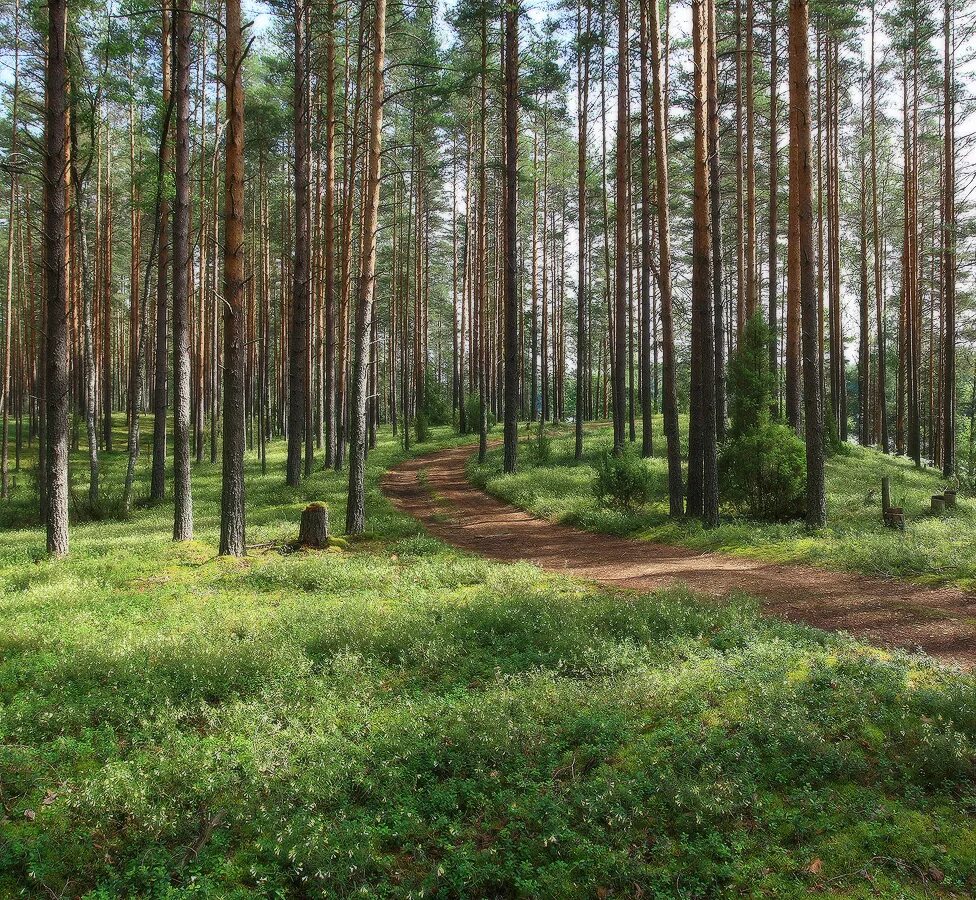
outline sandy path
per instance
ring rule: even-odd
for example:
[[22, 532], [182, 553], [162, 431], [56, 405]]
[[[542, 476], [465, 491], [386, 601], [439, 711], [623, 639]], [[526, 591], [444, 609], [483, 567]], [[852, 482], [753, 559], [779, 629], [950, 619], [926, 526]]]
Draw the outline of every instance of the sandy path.
[[429, 532], [456, 547], [502, 561], [527, 561], [551, 570], [622, 588], [654, 590], [681, 582], [696, 591], [718, 597], [739, 589], [761, 599], [767, 613], [829, 630], [843, 630], [873, 644], [921, 650], [940, 660], [967, 669], [976, 668], [976, 596], [953, 588], [927, 588], [899, 580], [875, 578], [796, 565], [769, 564], [733, 556], [586, 532], [541, 520], [484, 493], [468, 481], [464, 468], [472, 447], [464, 446], [410, 459], [385, 474], [382, 489], [398, 508], [417, 518]]

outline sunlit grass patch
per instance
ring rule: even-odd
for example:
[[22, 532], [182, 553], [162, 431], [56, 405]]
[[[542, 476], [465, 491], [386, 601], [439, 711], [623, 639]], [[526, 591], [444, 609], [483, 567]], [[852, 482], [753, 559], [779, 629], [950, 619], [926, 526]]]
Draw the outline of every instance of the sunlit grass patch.
[[[450, 548], [395, 511], [377, 490], [378, 476], [402, 455], [386, 432], [369, 466], [369, 537], [337, 552], [276, 552], [296, 534], [301, 509], [311, 499], [328, 502], [333, 523], [343, 521], [345, 475], [318, 470], [298, 492], [283, 489], [283, 448], [273, 445], [267, 476], [248, 462], [249, 555], [241, 561], [216, 558], [218, 467], [195, 467], [196, 541], [173, 545], [169, 504], [134, 510], [132, 521], [78, 525], [67, 562], [47, 562], [39, 530], [0, 533], [0, 894], [91, 896], [586, 896], [804, 896], [820, 884], [843, 896], [967, 896], [976, 884], [976, 690], [972, 679], [908, 656], [872, 650], [847, 639], [763, 618], [754, 599], [704, 600], [679, 589], [649, 596], [603, 590], [521, 565], [500, 565]], [[584, 479], [584, 467], [564, 467], [565, 478]], [[431, 447], [454, 440], [440, 432]]]

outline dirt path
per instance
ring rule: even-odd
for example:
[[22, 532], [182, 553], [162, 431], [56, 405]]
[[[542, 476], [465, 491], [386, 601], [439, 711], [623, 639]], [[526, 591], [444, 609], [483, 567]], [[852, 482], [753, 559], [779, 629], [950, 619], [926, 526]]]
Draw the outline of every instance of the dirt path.
[[931, 589], [905, 582], [830, 571], [799, 565], [770, 564], [733, 556], [585, 532], [547, 522], [489, 496], [468, 481], [464, 468], [472, 447], [464, 446], [410, 459], [386, 473], [381, 487], [397, 507], [418, 519], [433, 534], [456, 547], [502, 561], [527, 561], [551, 570], [622, 588], [654, 590], [681, 582], [699, 592], [719, 597], [739, 589], [761, 599], [768, 613], [828, 630], [843, 630], [875, 645], [919, 649], [940, 660], [970, 670], [976, 668], [976, 596], [953, 588]]

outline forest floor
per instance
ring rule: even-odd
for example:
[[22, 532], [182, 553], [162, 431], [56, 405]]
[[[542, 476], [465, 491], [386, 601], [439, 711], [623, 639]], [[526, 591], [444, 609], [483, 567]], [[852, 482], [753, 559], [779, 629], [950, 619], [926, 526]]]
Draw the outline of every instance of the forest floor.
[[[919, 656], [884, 652], [851, 639], [762, 615], [758, 602], [740, 593], [720, 601], [675, 588], [649, 593], [622, 591], [522, 564], [498, 563], [458, 551], [394, 508], [379, 490], [382, 474], [405, 459], [394, 437], [383, 430], [368, 465], [368, 537], [321, 553], [283, 553], [307, 501], [327, 501], [334, 522], [343, 522], [346, 474], [317, 469], [298, 490], [284, 487], [284, 445], [271, 445], [267, 475], [247, 454], [248, 557], [239, 560], [216, 557], [221, 465], [203, 462], [192, 469], [197, 539], [184, 545], [171, 542], [172, 505], [139, 506], [128, 519], [111, 515], [124, 454], [104, 454], [106, 504], [96, 511], [75, 502], [70, 557], [47, 560], [29, 480], [21, 472], [0, 538], [0, 896], [159, 897], [447, 896], [452, 897], [805, 897], [813, 890], [835, 897], [969, 897], [976, 888], [976, 680]], [[85, 452], [72, 457], [76, 496], [85, 497]], [[456, 445], [460, 439], [440, 428], [420, 452]]]
[[524, 561], [555, 571], [618, 587], [649, 591], [683, 585], [698, 593], [721, 597], [740, 591], [762, 599], [764, 612], [790, 620], [834, 631], [844, 631], [878, 646], [921, 650], [941, 661], [970, 669], [976, 666], [976, 595], [953, 587], [931, 588], [896, 579], [884, 579], [796, 564], [774, 564], [751, 558], [610, 535], [598, 535], [540, 519], [483, 492], [468, 479], [467, 464], [472, 448], [462, 446], [411, 459], [387, 473], [383, 488], [399, 508], [419, 519], [430, 532], [459, 548], [505, 562]]

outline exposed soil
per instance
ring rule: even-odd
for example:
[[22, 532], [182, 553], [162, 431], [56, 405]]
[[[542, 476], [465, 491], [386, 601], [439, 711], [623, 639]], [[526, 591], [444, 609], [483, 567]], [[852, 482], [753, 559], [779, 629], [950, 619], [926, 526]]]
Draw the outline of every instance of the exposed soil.
[[728, 555], [586, 532], [541, 520], [484, 493], [468, 481], [464, 467], [472, 448], [464, 446], [410, 459], [386, 473], [381, 487], [394, 504], [420, 521], [430, 533], [459, 548], [501, 561], [526, 561], [550, 570], [621, 588], [650, 591], [681, 583], [698, 592], [719, 598], [737, 590], [759, 597], [767, 613], [828, 630], [844, 631], [877, 646], [921, 650], [939, 660], [969, 670], [976, 668], [976, 595], [953, 588], [930, 588], [895, 579], [885, 579], [788, 564], [771, 564]]

